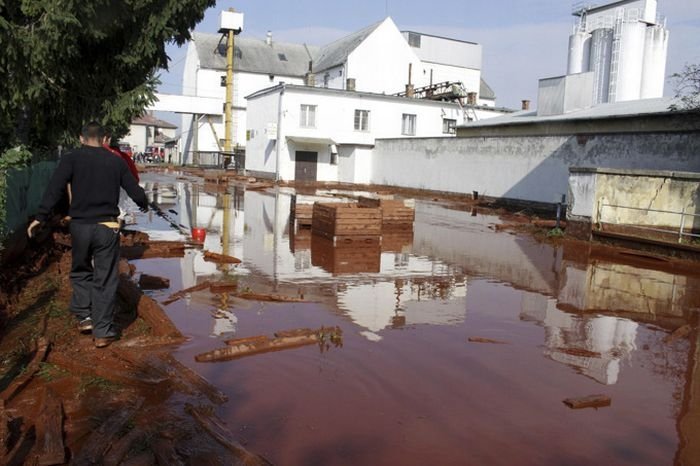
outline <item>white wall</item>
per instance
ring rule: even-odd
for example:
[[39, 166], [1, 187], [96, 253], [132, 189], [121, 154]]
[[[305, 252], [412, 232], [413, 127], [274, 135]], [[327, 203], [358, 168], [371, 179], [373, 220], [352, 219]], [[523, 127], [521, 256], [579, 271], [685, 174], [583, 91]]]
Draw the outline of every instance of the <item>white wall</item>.
[[[346, 89], [345, 65], [343, 64], [319, 73], [315, 77], [317, 87], [326, 87], [334, 89]], [[328, 75], [328, 86], [325, 86], [325, 76]]]
[[584, 141], [574, 136], [542, 136], [398, 139], [376, 140], [373, 158], [371, 183], [468, 194], [475, 190], [485, 196], [551, 203], [558, 202], [562, 194], [568, 194], [569, 167], [600, 167], [634, 169], [700, 171], [700, 138], [694, 133], [630, 133], [624, 134], [597, 135]]
[[349, 55], [347, 62], [346, 78], [356, 78], [356, 90], [360, 91], [392, 94], [404, 91], [408, 80], [408, 67], [409, 63], [413, 64], [414, 84], [418, 87], [427, 83], [421, 76], [422, 63], [405, 40], [391, 19], [388, 18]]
[[[130, 132], [120, 140], [120, 142], [128, 144], [131, 146], [133, 152], [141, 152], [145, 151], [146, 147], [146, 143], [147, 127], [140, 125], [130, 125]], [[151, 139], [152, 142], [152, 136]]]
[[[408, 99], [388, 98], [357, 93], [339, 93], [301, 87], [293, 88], [287, 87], [283, 97], [282, 138], [280, 162], [280, 176], [284, 179], [294, 179], [294, 154], [296, 150], [307, 150], [319, 153], [319, 165], [317, 175], [319, 181], [341, 181], [364, 183], [369, 182], [371, 170], [371, 148], [376, 138], [402, 137], [402, 117], [403, 113], [416, 115], [416, 137], [428, 137], [443, 136], [443, 118], [454, 119], [461, 123], [461, 112], [456, 104]], [[277, 123], [277, 103], [280, 95], [276, 92], [251, 99], [248, 104], [250, 117], [248, 128], [256, 136], [248, 142], [246, 169], [274, 173], [275, 166], [269, 154], [274, 148], [265, 132], [268, 127]], [[316, 128], [300, 128], [300, 113], [302, 105], [316, 105]], [[354, 131], [354, 116], [356, 108], [370, 111], [369, 132]], [[331, 140], [339, 146], [339, 166], [331, 166], [329, 145]], [[362, 149], [348, 149], [359, 145]]]

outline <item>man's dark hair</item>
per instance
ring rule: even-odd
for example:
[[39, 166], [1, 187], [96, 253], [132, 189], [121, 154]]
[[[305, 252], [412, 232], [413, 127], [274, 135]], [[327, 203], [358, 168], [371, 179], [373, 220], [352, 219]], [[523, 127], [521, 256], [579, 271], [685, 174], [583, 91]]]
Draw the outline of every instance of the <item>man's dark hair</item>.
[[88, 123], [83, 127], [81, 131], [81, 135], [86, 139], [97, 139], [101, 141], [104, 136], [105, 132], [104, 128], [97, 122], [93, 121]]

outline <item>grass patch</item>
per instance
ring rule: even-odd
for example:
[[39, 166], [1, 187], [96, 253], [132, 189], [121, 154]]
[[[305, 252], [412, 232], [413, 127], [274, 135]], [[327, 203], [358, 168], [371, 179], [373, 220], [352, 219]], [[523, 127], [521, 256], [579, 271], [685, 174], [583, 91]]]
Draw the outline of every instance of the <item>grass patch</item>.
[[69, 375], [68, 371], [65, 370], [53, 364], [46, 362], [42, 362], [38, 371], [36, 375], [45, 381], [48, 382], [65, 377]]
[[560, 238], [565, 236], [565, 235], [564, 231], [560, 228], [556, 227], [558, 228], [554, 228], [547, 232], [547, 237], [550, 238]]
[[79, 395], [83, 395], [92, 390], [95, 390], [103, 392], [116, 392], [122, 387], [118, 384], [99, 376], [83, 376], [78, 388]]

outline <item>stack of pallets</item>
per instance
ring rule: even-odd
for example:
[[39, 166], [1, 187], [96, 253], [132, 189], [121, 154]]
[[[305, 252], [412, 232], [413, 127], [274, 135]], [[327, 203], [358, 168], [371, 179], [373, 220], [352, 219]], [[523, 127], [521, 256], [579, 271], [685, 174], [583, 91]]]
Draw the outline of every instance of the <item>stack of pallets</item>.
[[322, 203], [316, 202], [313, 208], [312, 229], [314, 233], [333, 240], [334, 244], [341, 242], [347, 245], [355, 243], [360, 244], [367, 244], [367, 241], [380, 244], [381, 240], [382, 224], [381, 210], [377, 208], [362, 208], [356, 204]]
[[333, 274], [376, 273], [380, 273], [381, 255], [381, 247], [378, 240], [366, 237], [362, 240], [357, 239], [351, 240], [348, 236], [339, 242], [335, 242], [331, 239], [324, 236], [313, 234], [311, 240], [311, 251], [312, 265], [320, 267]]

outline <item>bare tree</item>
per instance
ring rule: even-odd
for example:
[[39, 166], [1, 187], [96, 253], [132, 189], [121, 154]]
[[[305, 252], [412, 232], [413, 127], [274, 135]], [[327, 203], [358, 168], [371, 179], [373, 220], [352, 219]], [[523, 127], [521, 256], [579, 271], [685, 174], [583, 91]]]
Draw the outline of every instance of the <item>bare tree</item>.
[[671, 106], [671, 110], [695, 110], [700, 111], [700, 64], [686, 64], [682, 71], [673, 74], [671, 77], [675, 83], [675, 96], [679, 101]]

